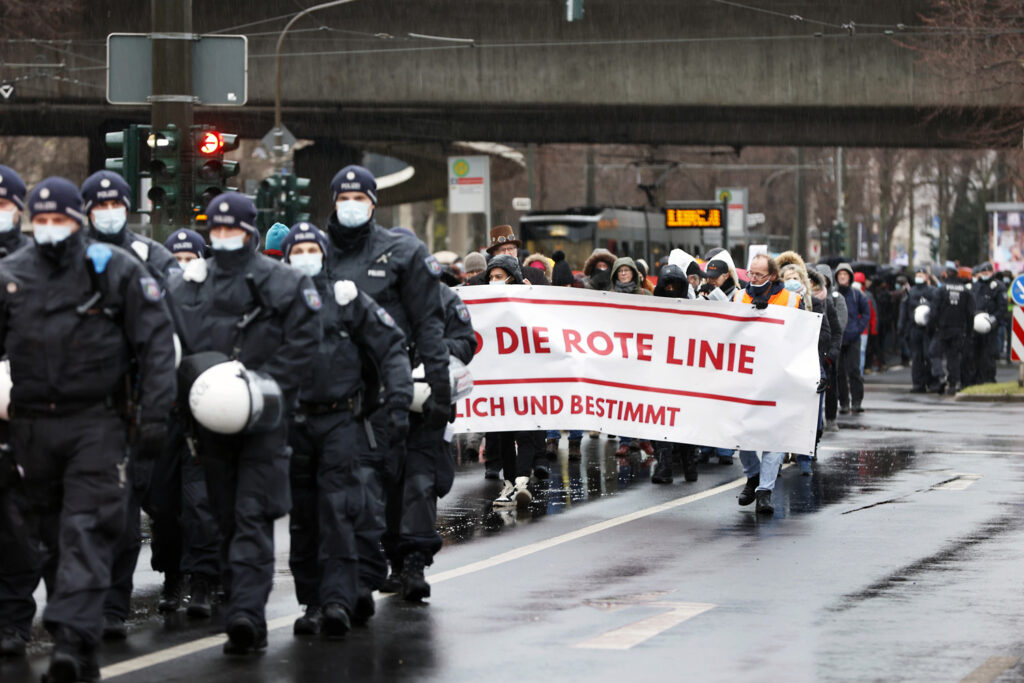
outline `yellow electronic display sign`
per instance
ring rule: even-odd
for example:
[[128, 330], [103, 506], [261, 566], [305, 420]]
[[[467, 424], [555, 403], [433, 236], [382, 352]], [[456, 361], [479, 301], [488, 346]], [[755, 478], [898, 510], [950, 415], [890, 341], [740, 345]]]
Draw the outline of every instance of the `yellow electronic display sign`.
[[665, 210], [665, 228], [719, 228], [723, 227], [722, 209], [718, 208], [670, 208]]

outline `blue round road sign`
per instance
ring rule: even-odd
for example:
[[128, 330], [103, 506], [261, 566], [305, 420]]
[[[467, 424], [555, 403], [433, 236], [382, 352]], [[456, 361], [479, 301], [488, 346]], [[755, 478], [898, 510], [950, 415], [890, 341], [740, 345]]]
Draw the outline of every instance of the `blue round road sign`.
[[1019, 275], [1013, 282], [1011, 286], [1011, 296], [1014, 302], [1019, 306], [1024, 307], [1024, 275]]

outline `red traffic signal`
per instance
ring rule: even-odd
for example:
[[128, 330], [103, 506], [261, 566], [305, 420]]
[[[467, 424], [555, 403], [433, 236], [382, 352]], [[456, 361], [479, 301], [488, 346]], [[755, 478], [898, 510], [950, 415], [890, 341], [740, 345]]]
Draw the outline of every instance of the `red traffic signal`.
[[201, 155], [210, 156], [220, 153], [224, 147], [224, 141], [222, 135], [215, 131], [205, 131], [200, 138], [198, 146], [198, 151]]

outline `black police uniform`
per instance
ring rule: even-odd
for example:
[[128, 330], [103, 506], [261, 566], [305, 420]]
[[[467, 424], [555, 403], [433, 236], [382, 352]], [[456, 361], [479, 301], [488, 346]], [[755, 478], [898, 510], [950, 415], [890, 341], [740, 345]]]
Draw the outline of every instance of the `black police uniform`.
[[141, 425], [164, 426], [175, 390], [172, 326], [156, 282], [132, 256], [115, 247], [104, 247], [111, 257], [102, 273], [92, 278], [86, 264], [87, 237], [82, 229], [57, 245], [30, 245], [0, 262], [0, 340], [11, 360], [13, 381], [11, 433], [16, 458], [25, 473], [19, 504], [33, 542], [41, 551], [32, 563], [37, 576], [56, 558], [56, 577], [44, 615], [44, 624], [56, 635], [57, 647], [78, 642], [82, 661], [89, 661], [102, 626], [102, 603], [108, 586], [114, 549], [123, 528], [127, 492], [125, 477], [126, 430], [123, 400], [132, 356], [137, 362]]
[[972, 286], [974, 296], [975, 314], [985, 313], [991, 316], [994, 321], [990, 332], [984, 335], [974, 332], [972, 348], [967, 352], [973, 357], [975, 371], [972, 381], [977, 384], [996, 381], [996, 358], [998, 354], [998, 321], [1006, 314], [1007, 308], [1006, 290], [1001, 281], [991, 276], [987, 281], [979, 279]]
[[[320, 298], [310, 279], [292, 268], [258, 253], [253, 243], [255, 232], [250, 230], [250, 242], [237, 251], [214, 251], [203, 282], [187, 281], [180, 272], [172, 272], [168, 282], [169, 295], [176, 309], [183, 352], [187, 355], [214, 350], [241, 362], [247, 369], [262, 372], [278, 383], [287, 407], [294, 406], [300, 386], [306, 381], [322, 335], [318, 316]], [[231, 644], [242, 646], [225, 652], [237, 652], [264, 645], [266, 634], [265, 607], [272, 584], [274, 559], [273, 542], [273, 521], [287, 513], [292, 505], [288, 483], [289, 455], [285, 420], [267, 432], [218, 435], [195, 424], [198, 453], [206, 475], [210, 499], [219, 520], [221, 536], [221, 576], [227, 596], [225, 619]], [[234, 638], [232, 627], [244, 623], [244, 631], [254, 626], [255, 642]], [[259, 310], [248, 326], [239, 330], [240, 319]], [[217, 226], [216, 217], [208, 208], [211, 224]], [[223, 194], [210, 203], [222, 202]]]
[[901, 304], [898, 322], [898, 336], [907, 338], [911, 354], [912, 390], [917, 393], [925, 392], [931, 380], [930, 363], [930, 325], [918, 325], [915, 320], [915, 310], [922, 305], [927, 305], [931, 311], [930, 318], [936, 315], [936, 289], [926, 284], [914, 284], [908, 291]]
[[929, 322], [932, 334], [931, 353], [931, 371], [934, 382], [938, 384], [940, 393], [946, 390], [947, 386], [950, 394], [954, 394], [961, 377], [961, 357], [964, 344], [968, 334], [973, 328], [974, 300], [966, 284], [954, 276], [944, 281], [936, 296], [936, 307]]
[[[363, 461], [369, 480], [379, 479], [386, 471], [389, 477], [413, 488], [403, 495], [403, 501], [422, 501], [435, 498], [433, 471], [429, 476], [424, 469], [434, 467], [437, 441], [450, 411], [450, 392], [448, 366], [449, 353], [444, 341], [444, 326], [438, 289], [441, 268], [422, 243], [413, 237], [384, 229], [371, 220], [355, 229], [342, 226], [333, 213], [327, 223], [331, 247], [328, 254], [328, 271], [331, 278], [351, 280], [390, 314], [405, 334], [414, 366], [422, 362], [431, 392], [427, 413], [411, 415], [409, 434], [404, 447], [391, 448], [391, 454], [385, 455], [389, 441], [386, 411], [376, 411], [373, 421], [378, 450], [364, 454]], [[435, 531], [436, 499], [431, 514], [429, 505], [417, 505], [403, 510], [396, 552], [402, 556], [412, 553], [422, 554], [422, 561], [429, 565], [442, 544]], [[367, 527], [361, 524], [358, 532], [362, 583], [375, 590], [383, 585], [386, 574], [379, 548], [385, 525], [383, 515]], [[394, 558], [393, 570], [398, 571], [402, 560]], [[411, 466], [401, 467], [402, 456]], [[368, 499], [380, 495], [371, 490]]]
[[[313, 279], [323, 303], [320, 315], [325, 334], [313, 362], [313, 379], [300, 389], [298, 408], [290, 423], [292, 508], [290, 516], [290, 567], [295, 580], [297, 601], [308, 607], [339, 605], [358, 622], [364, 622], [372, 612], [372, 596], [359, 594], [359, 558], [355, 529], [362, 515], [373, 514], [364, 502], [364, 480], [359, 465], [359, 454], [369, 449], [363, 405], [366, 397], [364, 375], [374, 386], [382, 381], [386, 389], [382, 400], [388, 410], [407, 411], [412, 395], [412, 383], [404, 336], [389, 314], [353, 285], [340, 302], [334, 292], [334, 284], [323, 271]], [[332, 629], [328, 611], [327, 633], [341, 635]], [[357, 597], [364, 602], [356, 612]]]
[[12, 254], [26, 245], [31, 241], [26, 235], [22, 233], [17, 225], [15, 228], [6, 232], [0, 232], [0, 258], [4, 258]]

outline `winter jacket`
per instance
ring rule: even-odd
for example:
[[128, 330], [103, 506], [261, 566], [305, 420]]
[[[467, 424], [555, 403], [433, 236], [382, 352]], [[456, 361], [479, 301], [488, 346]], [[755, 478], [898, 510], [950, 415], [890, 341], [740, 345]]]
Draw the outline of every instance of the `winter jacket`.
[[[611, 269], [614, 264], [616, 259], [615, 255], [606, 249], [599, 248], [594, 250], [585, 263], [583, 270], [584, 278], [584, 287], [587, 289], [607, 289], [607, 283], [610, 279]], [[610, 267], [607, 272], [608, 280], [606, 280], [602, 277], [594, 281], [595, 266], [599, 262], [604, 262]]]
[[856, 341], [870, 323], [871, 314], [870, 305], [863, 293], [849, 286], [845, 287], [839, 286], [838, 291], [845, 300], [848, 313], [848, 318], [843, 339], [843, 345]]
[[606, 290], [616, 292], [621, 290], [616, 287], [617, 281], [616, 272], [622, 267], [627, 267], [633, 272], [632, 289], [629, 293], [641, 295], [651, 295], [651, 292], [642, 286], [639, 270], [632, 258], [626, 257], [620, 257], [614, 263], [611, 269], [611, 280]]

